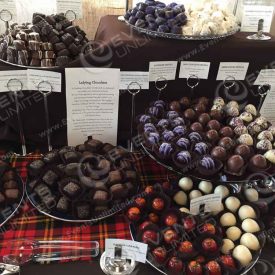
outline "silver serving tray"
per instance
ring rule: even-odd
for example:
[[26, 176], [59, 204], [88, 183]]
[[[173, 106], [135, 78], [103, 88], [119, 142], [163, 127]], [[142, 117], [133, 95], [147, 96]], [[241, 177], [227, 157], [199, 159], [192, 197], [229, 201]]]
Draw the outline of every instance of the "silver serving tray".
[[225, 38], [233, 35], [240, 31], [240, 27], [238, 27], [235, 29], [225, 34], [209, 36], [192, 36], [179, 34], [167, 33], [163, 33], [142, 28], [138, 27], [135, 26], [131, 24], [126, 20], [124, 20], [127, 25], [129, 26], [134, 30], [140, 33], [145, 34], [151, 37], [157, 38], [161, 38], [179, 40], [192, 40], [190, 41], [197, 40], [212, 40]]

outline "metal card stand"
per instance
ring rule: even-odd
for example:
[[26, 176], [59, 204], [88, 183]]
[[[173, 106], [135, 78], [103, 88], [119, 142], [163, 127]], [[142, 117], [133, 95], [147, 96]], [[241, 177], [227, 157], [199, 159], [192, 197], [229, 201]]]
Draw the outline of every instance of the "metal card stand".
[[68, 20], [72, 22], [76, 20], [77, 16], [77, 14], [72, 10], [67, 10], [65, 14], [65, 16]]
[[[160, 98], [163, 90], [167, 87], [168, 83], [167, 79], [164, 77], [160, 77], [158, 78], [157, 78], [155, 82], [155, 86], [158, 91], [158, 101]], [[162, 86], [158, 84], [161, 82], [163, 82], [163, 85]]]
[[51, 84], [47, 81], [41, 81], [38, 85], [38, 91], [43, 95], [44, 101], [45, 114], [46, 126], [47, 137], [48, 147], [48, 151], [52, 151], [51, 139], [51, 135], [50, 130], [51, 132], [50, 125], [49, 117], [48, 102], [48, 96], [53, 92], [53, 88]]
[[12, 20], [13, 16], [11, 12], [5, 9], [4, 9], [0, 11], [0, 18], [5, 24], [6, 34], [10, 33], [9, 32], [9, 22]]
[[190, 96], [192, 100], [195, 97], [194, 92], [195, 88], [199, 85], [200, 81], [200, 80], [197, 75], [190, 75], [188, 79], [187, 80], [187, 85], [191, 90], [191, 94]]
[[255, 34], [248, 36], [247, 35], [247, 39], [252, 40], [258, 40], [263, 41], [270, 40], [271, 38], [271, 36], [268, 36], [263, 33], [264, 23], [264, 19], [260, 19], [258, 23], [258, 32]]
[[22, 155], [25, 156], [26, 156], [27, 153], [26, 146], [24, 131], [21, 117], [19, 100], [18, 99], [18, 92], [22, 92], [23, 88], [23, 84], [20, 80], [16, 79], [10, 79], [7, 84], [7, 87], [9, 91], [13, 94], [15, 102], [19, 130], [21, 143], [22, 149]]
[[258, 87], [258, 94], [260, 97], [260, 102], [258, 108], [258, 110], [257, 110], [259, 113], [262, 107], [266, 96], [271, 89], [271, 85], [267, 84], [265, 84]]
[[229, 76], [224, 80], [223, 84], [225, 89], [225, 95], [227, 99], [229, 97], [230, 89], [234, 87], [236, 85], [236, 81], [235, 77], [231, 76]]
[[[132, 100], [132, 104], [131, 121], [131, 137], [130, 148], [130, 152], [132, 152], [134, 151], [133, 140], [134, 129], [135, 113], [135, 103], [136, 105], [135, 99], [136, 95], [141, 92], [142, 87], [141, 86], [138, 82], [130, 82], [127, 88], [128, 92], [131, 94]], [[136, 86], [139, 88], [134, 88], [134, 86]]]

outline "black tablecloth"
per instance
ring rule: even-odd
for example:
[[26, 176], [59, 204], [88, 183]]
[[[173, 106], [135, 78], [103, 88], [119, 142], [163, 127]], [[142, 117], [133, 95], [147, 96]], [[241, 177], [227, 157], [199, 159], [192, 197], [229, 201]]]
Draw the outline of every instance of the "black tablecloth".
[[[239, 33], [228, 38], [210, 41], [182, 41], [153, 38], [135, 32], [123, 22], [118, 21], [117, 16], [106, 16], [101, 19], [93, 45], [99, 49], [73, 62], [69, 67], [108, 67], [119, 68], [124, 71], [148, 71], [150, 61], [178, 60], [211, 61], [211, 66], [209, 80], [202, 81], [195, 94], [211, 97], [215, 95], [224, 95], [223, 83], [215, 81], [220, 61], [241, 62], [250, 62], [247, 81], [238, 82], [236, 90], [237, 96], [231, 97], [244, 103], [247, 99], [256, 104], [259, 99], [253, 96], [253, 90], [250, 85], [254, 80], [261, 69], [275, 67], [275, 38], [269, 41], [251, 41], [246, 39], [247, 33]], [[39, 145], [46, 142], [46, 137], [43, 131], [45, 127], [43, 103], [40, 97], [39, 103], [32, 101], [31, 106], [24, 108], [23, 113], [24, 127], [28, 143]], [[53, 127], [52, 133], [54, 146], [66, 143], [67, 128], [63, 121], [66, 116], [65, 86], [63, 77], [62, 94], [52, 94], [49, 99], [50, 113], [50, 120]], [[16, 116], [10, 114], [14, 108], [12, 103], [7, 107], [3, 108], [5, 101], [0, 94], [0, 140], [18, 140], [18, 130]], [[118, 140], [122, 143], [129, 137], [131, 104], [130, 94], [123, 92], [120, 97], [119, 123]], [[186, 80], [180, 79], [171, 82], [163, 95], [163, 99], [169, 99], [179, 98], [190, 93], [186, 85]], [[157, 94], [153, 83], [150, 91], [144, 91], [137, 96], [137, 113], [143, 112], [148, 103], [156, 98]], [[0, 61], [0, 70], [15, 69], [15, 66], [8, 66]], [[60, 69], [60, 70], [63, 74], [65, 69]], [[26, 91], [27, 96], [31, 94]]]

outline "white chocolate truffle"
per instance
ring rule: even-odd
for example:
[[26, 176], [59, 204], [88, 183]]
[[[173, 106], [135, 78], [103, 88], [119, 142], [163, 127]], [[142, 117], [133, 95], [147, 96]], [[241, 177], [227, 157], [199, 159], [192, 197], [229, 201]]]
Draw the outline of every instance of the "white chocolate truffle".
[[266, 140], [266, 139], [270, 141], [274, 141], [272, 140], [274, 139], [272, 133], [270, 131], [266, 130], [261, 132], [260, 132], [257, 138], [260, 140]]
[[220, 97], [216, 97], [213, 102], [213, 105], [219, 105], [224, 106], [225, 104], [224, 99]]
[[242, 232], [238, 227], [234, 226], [232, 227], [231, 227], [226, 230], [226, 234], [227, 238], [233, 241], [234, 242], [240, 239], [240, 238], [242, 234]]
[[245, 193], [245, 195], [246, 199], [250, 202], [257, 202], [259, 199], [259, 193], [253, 188], [248, 188], [250, 189], [246, 189], [244, 193]]
[[181, 206], [185, 206], [187, 202], [187, 195], [184, 193], [186, 192], [180, 191], [176, 193], [173, 199], [174, 199], [174, 200], [177, 204]]
[[251, 263], [252, 259], [252, 255], [250, 251], [246, 246], [240, 245], [233, 250], [233, 257], [240, 262], [241, 266], [244, 267], [245, 267]]
[[275, 150], [273, 149], [268, 151], [267, 151], [264, 156], [265, 156], [266, 159], [273, 164], [275, 164]]
[[265, 140], [261, 140], [257, 143], [256, 147], [257, 149], [267, 151], [272, 149], [273, 148], [272, 144], [270, 140], [264, 139]]
[[179, 209], [182, 213], [185, 213], [190, 214], [190, 210], [187, 208], [183, 207]]
[[226, 255], [230, 254], [231, 252], [235, 247], [235, 246], [232, 240], [228, 239], [223, 239], [223, 244], [221, 250], [222, 253]]
[[255, 251], [261, 250], [260, 249], [260, 244], [258, 239], [254, 234], [250, 233], [246, 233], [241, 237], [240, 244], [245, 246], [249, 249]]
[[234, 213], [236, 213], [239, 208], [240, 208], [241, 204], [240, 200], [237, 198], [232, 196], [228, 198], [227, 198], [225, 202], [225, 204], [228, 210], [229, 210]]
[[217, 208], [217, 211], [211, 213], [215, 216], [218, 215], [220, 213], [224, 210], [224, 206], [223, 203], [221, 203], [219, 208]]
[[255, 220], [251, 219], [247, 219], [242, 222], [242, 229], [247, 233], [256, 233], [260, 231], [260, 227], [258, 223]]
[[239, 110], [239, 105], [237, 101], [231, 101], [227, 103], [229, 104], [225, 105], [230, 108], [231, 107], [238, 108]]
[[199, 185], [199, 190], [200, 190], [206, 194], [210, 194], [212, 192], [213, 188], [213, 186], [211, 182], [207, 181], [201, 181]]
[[253, 115], [254, 116], [258, 115], [257, 114], [257, 110], [255, 106], [251, 104], [249, 104], [245, 107], [245, 111]]
[[245, 112], [243, 112], [240, 116], [241, 119], [246, 122], [249, 123], [253, 121], [253, 117], [251, 113]]
[[258, 117], [255, 121], [255, 123], [259, 125], [263, 130], [264, 128], [264, 130], [268, 128], [268, 122], [267, 118], [266, 118], [262, 116], [260, 117]]
[[190, 191], [193, 187], [193, 183], [192, 179], [191, 179], [187, 177], [183, 177], [185, 178], [181, 178], [179, 181], [179, 187], [184, 191]]
[[242, 125], [240, 125], [234, 128], [234, 133], [238, 136], [240, 136], [244, 134], [248, 134], [248, 130], [246, 126]]
[[229, 196], [230, 193], [228, 188], [222, 185], [220, 185], [216, 187], [214, 191], [215, 194], [220, 195], [221, 195], [222, 199], [224, 199]]
[[198, 190], [192, 190], [194, 191], [190, 192], [189, 197], [190, 200], [196, 199], [197, 198], [202, 197], [202, 193]]
[[231, 213], [226, 213], [222, 215], [220, 219], [220, 222], [222, 226], [227, 227], [235, 226], [237, 222], [236, 219], [236, 217]]
[[244, 206], [240, 206], [242, 207], [240, 208], [238, 213], [241, 220], [244, 220], [248, 218], [255, 219], [256, 217], [256, 213], [255, 211], [251, 206], [247, 205], [242, 205]]
[[274, 137], [275, 135], [275, 126], [271, 126], [268, 128], [268, 131], [270, 131]]
[[242, 135], [238, 138], [238, 142], [241, 144], [244, 144], [249, 146], [253, 146], [254, 142], [252, 137], [250, 137], [252, 136], [248, 134], [244, 134]]

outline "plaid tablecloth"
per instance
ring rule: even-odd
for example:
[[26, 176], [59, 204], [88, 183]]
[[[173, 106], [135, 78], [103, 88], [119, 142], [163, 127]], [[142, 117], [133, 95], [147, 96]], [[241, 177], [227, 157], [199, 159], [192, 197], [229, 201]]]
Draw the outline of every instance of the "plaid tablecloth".
[[[105, 220], [92, 225], [88, 225], [69, 223], [55, 220], [41, 214], [25, 199], [17, 215], [4, 225], [0, 230], [0, 256], [9, 254], [9, 250], [2, 246], [12, 240], [20, 239], [43, 240], [54, 240], [58, 239], [84, 241], [98, 241], [99, 243], [101, 252], [104, 252], [105, 238], [127, 239], [131, 238], [129, 229], [129, 225], [125, 217], [121, 213]], [[139, 174], [142, 186], [153, 184], [167, 179], [167, 170], [162, 167], [148, 157], [138, 153], [133, 155], [136, 168]], [[10, 156], [8, 159], [13, 167], [16, 168], [24, 183], [27, 175], [27, 171], [26, 167], [28, 163], [40, 157], [38, 154], [33, 154], [26, 157]]]

